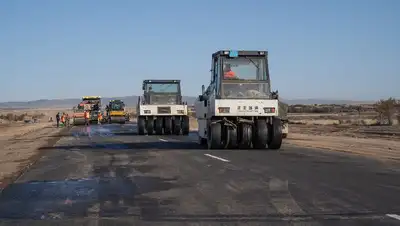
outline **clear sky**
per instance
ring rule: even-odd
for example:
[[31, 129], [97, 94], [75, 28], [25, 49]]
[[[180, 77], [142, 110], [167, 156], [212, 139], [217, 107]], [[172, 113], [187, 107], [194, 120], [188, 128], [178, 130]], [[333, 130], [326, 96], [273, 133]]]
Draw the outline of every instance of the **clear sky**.
[[118, 96], [137, 95], [141, 93], [141, 83], [143, 79], [165, 79], [174, 78], [182, 80], [184, 95], [198, 95], [201, 91], [201, 84], [209, 84], [210, 74], [211, 54], [220, 49], [234, 49], [269, 50], [270, 70], [273, 89], [278, 89], [282, 97], [290, 99], [311, 98], [370, 100], [391, 96], [400, 97], [400, 0], [394, 0], [198, 0], [62, 0], [2, 0], [0, 6], [0, 101], [11, 101], [78, 97], [85, 95]]

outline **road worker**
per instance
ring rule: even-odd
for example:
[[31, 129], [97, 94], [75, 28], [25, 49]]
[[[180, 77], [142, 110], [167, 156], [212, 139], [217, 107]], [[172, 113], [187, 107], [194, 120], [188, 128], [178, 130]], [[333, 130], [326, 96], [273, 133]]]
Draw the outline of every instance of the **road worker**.
[[85, 123], [86, 126], [89, 126], [89, 111], [86, 110], [84, 113]]
[[103, 117], [101, 112], [99, 112], [98, 115], [98, 124], [100, 125], [102, 121]]
[[235, 72], [231, 70], [231, 66], [230, 64], [226, 64], [224, 70], [224, 79], [233, 79], [237, 78]]
[[60, 114], [59, 111], [56, 115], [56, 117], [57, 129], [59, 126], [60, 118]]
[[62, 113], [61, 118], [61, 122], [65, 127], [65, 113]]

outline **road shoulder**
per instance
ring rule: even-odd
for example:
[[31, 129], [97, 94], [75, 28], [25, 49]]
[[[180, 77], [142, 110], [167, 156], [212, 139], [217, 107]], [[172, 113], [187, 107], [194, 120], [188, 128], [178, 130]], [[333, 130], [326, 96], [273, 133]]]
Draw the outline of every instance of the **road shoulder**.
[[45, 145], [53, 145], [63, 136], [68, 129], [66, 128], [56, 128], [52, 125], [46, 125], [25, 132], [2, 142], [0, 148], [0, 191], [2, 191], [6, 186], [14, 181], [21, 175], [42, 156], [43, 152], [38, 149]]

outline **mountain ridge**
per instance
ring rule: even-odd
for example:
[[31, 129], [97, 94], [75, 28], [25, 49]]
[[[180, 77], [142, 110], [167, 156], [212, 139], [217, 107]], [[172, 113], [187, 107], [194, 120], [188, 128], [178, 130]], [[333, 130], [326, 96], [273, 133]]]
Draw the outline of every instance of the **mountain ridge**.
[[[81, 100], [81, 98], [67, 98], [63, 99], [43, 99], [27, 101], [18, 101], [0, 102], [0, 108], [39, 108], [62, 107], [72, 107], [78, 104]], [[340, 104], [338, 105], [347, 104], [370, 104], [376, 101], [366, 101], [346, 100], [324, 99], [309, 98], [299, 99], [287, 99], [283, 98], [282, 101], [290, 105], [299, 104], [307, 104], [305, 105], [314, 104]], [[128, 107], [136, 106], [138, 99], [138, 95], [131, 95], [133, 96], [111, 97], [103, 97], [101, 102], [105, 103], [112, 99], [119, 99], [123, 100]], [[192, 96], [183, 96], [183, 101], [188, 102], [189, 106], [193, 104], [196, 98]]]

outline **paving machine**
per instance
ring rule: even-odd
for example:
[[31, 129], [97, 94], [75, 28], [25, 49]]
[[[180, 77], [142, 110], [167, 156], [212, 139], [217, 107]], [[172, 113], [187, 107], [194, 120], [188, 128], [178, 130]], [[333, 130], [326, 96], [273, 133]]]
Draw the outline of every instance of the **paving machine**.
[[149, 135], [153, 134], [154, 132], [159, 135], [163, 134], [188, 135], [189, 133], [189, 120], [187, 103], [182, 102], [181, 87], [180, 80], [143, 80], [142, 90], [144, 91], [143, 96], [138, 98], [137, 109], [137, 122], [139, 135], [145, 134], [145, 129]]
[[116, 123], [125, 124], [126, 121], [125, 104], [122, 100], [110, 100], [110, 101], [106, 107], [106, 113], [105, 120], [109, 123]]
[[98, 114], [101, 113], [101, 97], [99, 96], [84, 96], [78, 106], [74, 108], [73, 121], [74, 125], [80, 125], [84, 124], [85, 121], [84, 116], [84, 111], [89, 111], [90, 116], [89, 117], [89, 121], [92, 123], [98, 123]]
[[198, 124], [198, 135], [200, 144], [207, 144], [209, 149], [241, 148], [242, 149], [254, 148], [259, 149], [280, 149], [283, 137], [282, 128], [282, 122], [279, 112], [280, 110], [277, 95], [274, 96], [271, 90], [269, 69], [268, 68], [268, 55], [267, 51], [242, 51], [222, 50], [212, 54], [211, 81], [207, 89], [202, 85], [202, 94], [195, 100], [195, 111]]
[[84, 105], [81, 103], [79, 104], [73, 108], [72, 124], [75, 125], [83, 125], [85, 124], [84, 111]]

